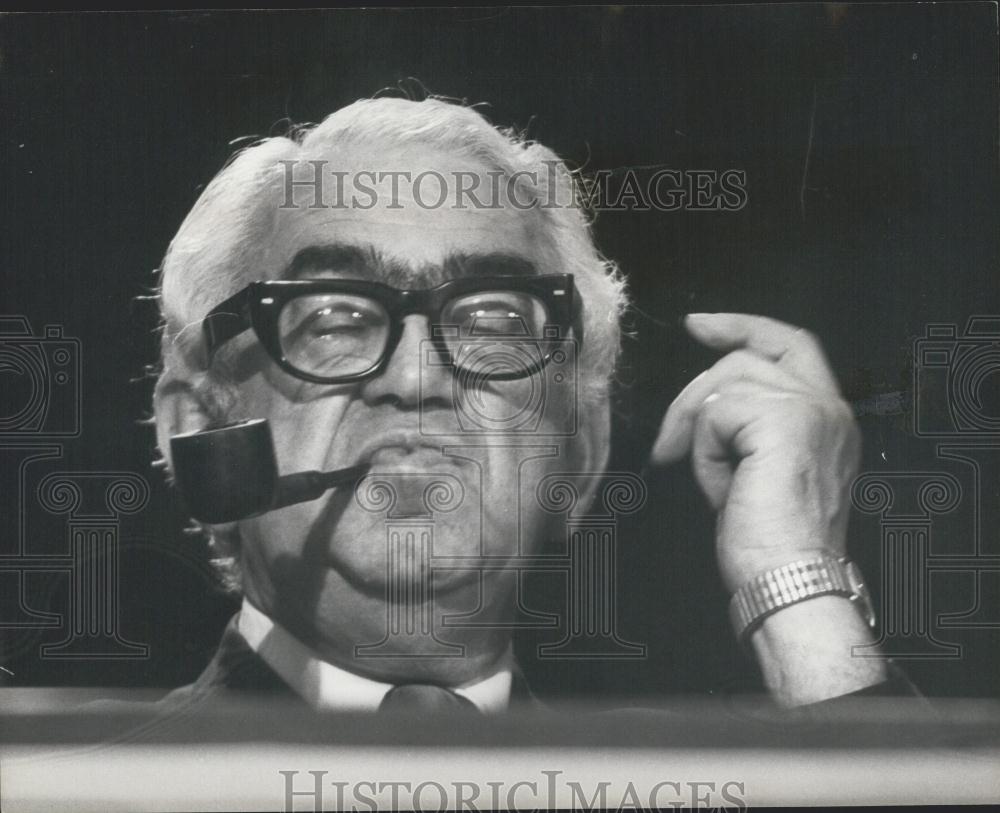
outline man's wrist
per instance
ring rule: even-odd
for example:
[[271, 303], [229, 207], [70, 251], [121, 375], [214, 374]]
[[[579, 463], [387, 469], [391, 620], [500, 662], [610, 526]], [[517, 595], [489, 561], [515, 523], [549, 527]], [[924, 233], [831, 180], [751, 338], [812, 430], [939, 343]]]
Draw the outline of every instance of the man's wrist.
[[862, 690], [886, 680], [886, 668], [875, 647], [873, 608], [860, 572], [844, 558], [822, 551], [774, 567], [745, 582], [733, 596], [730, 610], [734, 628], [741, 641], [755, 652], [768, 690], [781, 705], [794, 706], [817, 702]]
[[848, 599], [833, 595], [825, 595], [789, 606], [765, 619], [751, 635], [749, 641], [760, 665], [765, 682], [770, 692], [781, 705], [793, 706], [816, 702], [858, 691], [883, 682], [887, 676], [885, 664], [875, 647], [875, 639], [871, 629]]
[[870, 628], [875, 624], [874, 610], [867, 587], [857, 567], [845, 557], [839, 557], [823, 552], [818, 554], [788, 562], [760, 573], [744, 583], [734, 594], [730, 603], [730, 617], [738, 639], [745, 645], [750, 635], [770, 616], [800, 602], [826, 595], [833, 595], [850, 599]]

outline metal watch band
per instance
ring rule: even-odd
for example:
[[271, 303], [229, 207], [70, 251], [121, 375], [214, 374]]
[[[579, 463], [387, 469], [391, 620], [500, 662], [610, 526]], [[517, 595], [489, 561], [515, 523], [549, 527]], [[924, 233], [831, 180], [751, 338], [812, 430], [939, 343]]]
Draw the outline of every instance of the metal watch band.
[[740, 588], [733, 596], [730, 603], [730, 616], [738, 639], [745, 644], [751, 634], [767, 617], [784, 608], [808, 599], [825, 595], [838, 595], [849, 599], [857, 605], [869, 627], [875, 627], [875, 615], [868, 590], [856, 565], [845, 557], [818, 556], [813, 558], [796, 561], [756, 576]]

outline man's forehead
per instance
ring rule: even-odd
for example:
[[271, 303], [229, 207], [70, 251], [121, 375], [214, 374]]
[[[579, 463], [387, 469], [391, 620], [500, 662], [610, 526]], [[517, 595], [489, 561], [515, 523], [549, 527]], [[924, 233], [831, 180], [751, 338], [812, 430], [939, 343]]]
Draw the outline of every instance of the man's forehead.
[[397, 287], [428, 287], [453, 279], [474, 276], [527, 276], [539, 274], [539, 270], [531, 260], [518, 254], [492, 251], [480, 253], [461, 251], [450, 252], [439, 262], [414, 262], [393, 255], [371, 244], [337, 242], [306, 247], [297, 253], [282, 276], [286, 279], [321, 278], [325, 276], [341, 276], [373, 280]]
[[[263, 256], [257, 259], [266, 278], [343, 275], [380, 280], [396, 287], [428, 287], [456, 277], [478, 275], [538, 274], [547, 254], [546, 222], [536, 207], [514, 206], [503, 182], [495, 195], [493, 188], [480, 187], [477, 198], [466, 191], [472, 175], [489, 185], [488, 166], [478, 159], [452, 155], [437, 149], [383, 151], [375, 144], [369, 151], [355, 147], [338, 154], [335, 163], [321, 167], [323, 180], [317, 188], [310, 181], [315, 176], [310, 166], [304, 174], [308, 184], [295, 186], [290, 206], [286, 189], [279, 190], [280, 198]], [[408, 179], [389, 177], [396, 171], [409, 173]], [[330, 166], [339, 170], [334, 178]]]

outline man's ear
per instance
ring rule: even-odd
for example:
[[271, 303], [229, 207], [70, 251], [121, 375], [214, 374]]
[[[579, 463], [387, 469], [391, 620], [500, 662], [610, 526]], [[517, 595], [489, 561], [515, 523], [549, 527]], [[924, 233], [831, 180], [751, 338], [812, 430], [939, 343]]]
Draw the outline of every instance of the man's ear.
[[203, 396], [204, 374], [184, 375], [166, 370], [158, 379], [154, 392], [153, 402], [158, 449], [172, 472], [172, 462], [170, 458], [170, 438], [176, 435], [199, 431], [207, 428], [212, 420], [212, 415]]
[[[164, 371], [158, 380], [154, 389], [153, 404], [158, 448], [167, 466], [168, 481], [173, 483], [173, 463], [171, 457], [170, 439], [176, 435], [205, 430], [219, 419], [219, 406], [205, 395], [209, 390], [206, 381], [206, 374], [202, 372]], [[211, 544], [216, 552], [225, 557], [234, 557], [239, 547], [237, 523], [212, 524], [197, 522], [200, 527], [209, 534]], [[240, 582], [235, 570], [231, 570], [223, 577], [230, 587]]]

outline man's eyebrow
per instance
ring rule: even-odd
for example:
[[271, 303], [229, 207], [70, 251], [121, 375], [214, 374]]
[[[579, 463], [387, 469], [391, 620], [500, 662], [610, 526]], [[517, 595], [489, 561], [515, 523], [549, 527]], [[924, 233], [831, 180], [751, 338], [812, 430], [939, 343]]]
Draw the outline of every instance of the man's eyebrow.
[[517, 255], [499, 252], [482, 254], [457, 253], [450, 256], [445, 261], [444, 268], [449, 278], [454, 278], [474, 276], [504, 276], [508, 275], [523, 276], [530, 276], [538, 274], [537, 269], [531, 261]]
[[369, 246], [340, 243], [331, 244], [310, 246], [298, 252], [283, 275], [285, 279], [307, 278], [317, 272], [337, 272], [354, 274], [367, 278], [389, 276], [395, 264], [387, 261], [382, 255]]
[[283, 276], [286, 280], [306, 278], [318, 272], [330, 272], [345, 273], [362, 278], [378, 280], [397, 287], [405, 287], [419, 284], [436, 285], [451, 279], [479, 276], [532, 276], [538, 273], [536, 266], [524, 257], [504, 252], [490, 252], [482, 254], [459, 252], [449, 255], [442, 265], [427, 265], [415, 266], [400, 260], [388, 257], [370, 245], [333, 243], [308, 247], [298, 252]]

